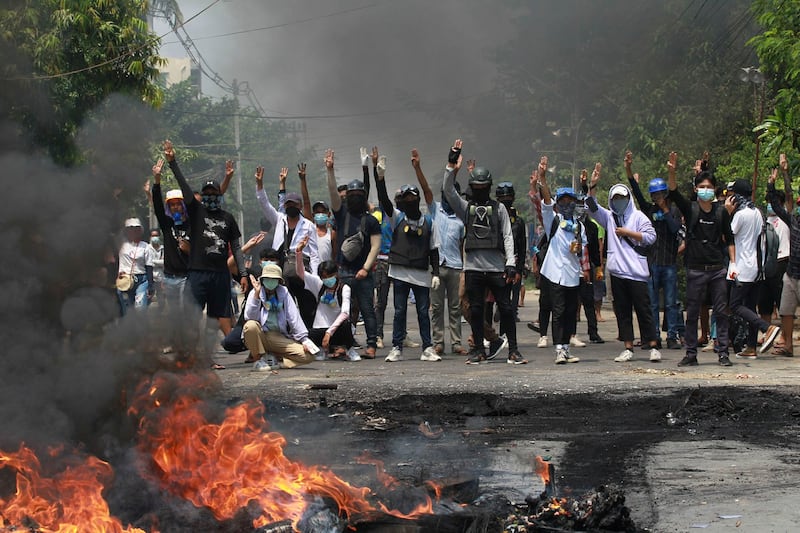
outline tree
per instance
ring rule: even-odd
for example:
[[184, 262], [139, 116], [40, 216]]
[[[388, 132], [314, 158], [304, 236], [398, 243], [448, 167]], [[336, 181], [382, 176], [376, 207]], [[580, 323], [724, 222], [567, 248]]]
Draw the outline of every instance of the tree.
[[110, 95], [116, 93], [131, 95], [150, 104], [159, 104], [161, 95], [158, 85], [158, 67], [163, 60], [157, 55], [159, 40], [147, 28], [145, 17], [147, 0], [16, 0], [11, 6], [0, 9], [0, 50], [4, 58], [0, 72], [4, 82], [0, 89], [0, 98], [4, 103], [0, 115], [19, 124], [30, 145], [46, 149], [58, 163], [70, 166], [81, 160], [75, 141], [75, 135], [89, 113]]

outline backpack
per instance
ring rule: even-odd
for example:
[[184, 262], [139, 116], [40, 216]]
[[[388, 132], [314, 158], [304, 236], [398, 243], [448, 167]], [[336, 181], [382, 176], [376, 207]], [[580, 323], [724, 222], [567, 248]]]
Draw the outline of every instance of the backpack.
[[[363, 250], [365, 243], [366, 216], [372, 216], [365, 213], [362, 216], [358, 231], [355, 233], [347, 237], [342, 243], [341, 252], [345, 260], [351, 262], [357, 259]], [[350, 214], [348, 210], [345, 220], [344, 227], [344, 231], [348, 231], [350, 226]]]
[[539, 269], [541, 269], [547, 252], [549, 247], [549, 243], [555, 234], [558, 228], [558, 217], [554, 216], [549, 233], [542, 232], [539, 241], [536, 246], [537, 250], [535, 254]]
[[758, 279], [764, 279], [774, 277], [778, 274], [778, 262], [779, 238], [772, 224], [764, 220], [757, 250], [758, 259], [759, 275]]

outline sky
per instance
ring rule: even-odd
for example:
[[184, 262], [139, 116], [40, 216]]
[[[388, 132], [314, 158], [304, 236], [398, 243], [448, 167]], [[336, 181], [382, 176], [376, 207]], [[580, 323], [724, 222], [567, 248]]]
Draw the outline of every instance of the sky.
[[[410, 111], [418, 103], [435, 106], [449, 100], [479, 97], [493, 87], [496, 73], [490, 57], [494, 49], [508, 39], [513, 10], [503, 4], [476, 0], [402, 1], [339, 0], [327, 2], [305, 0], [221, 0], [184, 27], [208, 65], [225, 81], [247, 81], [265, 110], [275, 117], [347, 115], [339, 118], [305, 118], [307, 145], [334, 149], [339, 173], [359, 173], [359, 147], [376, 145], [389, 158], [389, 166], [401, 164], [411, 180], [414, 176], [408, 163], [410, 148], [419, 147], [424, 162], [443, 160], [451, 142], [459, 135], [457, 120], [435, 120], [427, 113]], [[154, 31], [163, 36], [162, 55], [185, 58], [186, 54], [164, 20], [155, 19]], [[211, 4], [214, 0], [178, 0], [185, 21]], [[204, 94], [215, 96], [225, 94], [207, 77], [202, 80]]]

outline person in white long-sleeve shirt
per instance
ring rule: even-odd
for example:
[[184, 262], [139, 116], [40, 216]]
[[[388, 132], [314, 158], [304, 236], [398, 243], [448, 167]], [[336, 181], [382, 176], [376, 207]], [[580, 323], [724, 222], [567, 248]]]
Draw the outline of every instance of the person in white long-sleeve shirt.
[[259, 279], [251, 278], [253, 288], [246, 301], [244, 313], [243, 340], [250, 353], [250, 360], [256, 360], [254, 369], [259, 370], [277, 367], [275, 363], [266, 364], [260, 360], [268, 352], [283, 359], [282, 368], [291, 368], [309, 363], [314, 359], [308, 348], [308, 332], [293, 299], [284, 284], [281, 268], [276, 265], [267, 265], [263, 269]]

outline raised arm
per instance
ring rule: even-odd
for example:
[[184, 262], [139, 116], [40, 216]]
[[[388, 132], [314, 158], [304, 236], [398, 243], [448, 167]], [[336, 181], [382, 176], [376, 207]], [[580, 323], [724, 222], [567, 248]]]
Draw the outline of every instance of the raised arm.
[[787, 226], [791, 227], [792, 219], [791, 221], [791, 216], [785, 206], [778, 201], [778, 197], [776, 193], [775, 184], [777, 177], [778, 171], [777, 169], [773, 169], [767, 183], [767, 200], [772, 206], [774, 212]]
[[330, 198], [330, 203], [331, 211], [335, 213], [341, 208], [341, 199], [338, 192], [336, 180], [334, 172], [334, 151], [331, 149], [326, 149], [324, 161], [326, 166], [327, 182]]
[[224, 177], [222, 182], [220, 186], [220, 193], [225, 194], [231, 182], [234, 172], [235, 168], [233, 160], [226, 160], [226, 169]]
[[783, 176], [784, 182], [785, 204], [787, 213], [791, 211], [794, 204], [791, 177], [789, 171], [788, 161], [785, 154], [782, 153], [779, 160], [780, 164], [781, 172]]
[[297, 164], [298, 170], [298, 174], [303, 202], [303, 208], [302, 213], [305, 218], [313, 221], [312, 206], [306, 180], [306, 163], [302, 162]]
[[541, 187], [542, 198], [545, 204], [550, 204], [552, 196], [547, 182], [546, 175], [547, 170], [548, 160], [547, 156], [542, 156], [537, 169], [538, 181]]
[[448, 154], [448, 161], [445, 169], [443, 187], [443, 191], [448, 202], [456, 215], [460, 218], [464, 219], [468, 205], [467, 201], [462, 198], [455, 189], [455, 179], [457, 174], [460, 169], [463, 159], [461, 152], [463, 145], [461, 139], [456, 139]]
[[[394, 207], [386, 189], [385, 178], [386, 161], [385, 156], [381, 156], [376, 167], [376, 187], [378, 200], [385, 216], [390, 218], [394, 216]], [[377, 155], [377, 148], [375, 148], [375, 152]]]
[[671, 192], [677, 189], [677, 174], [678, 154], [674, 151], [670, 151], [669, 157], [667, 165], [668, 169], [668, 188]]
[[255, 173], [256, 187], [256, 196], [267, 221], [275, 228], [277, 224], [279, 217], [277, 210], [271, 204], [263, 186], [263, 181], [264, 167], [258, 166]]
[[632, 151], [627, 150], [624, 159], [624, 165], [626, 173], [632, 193], [638, 204], [640, 209], [644, 210], [650, 206], [649, 202], [647, 202], [641, 190], [639, 180], [639, 175], [632, 172]]
[[168, 226], [168, 222], [163, 199], [161, 195], [161, 185], [162, 171], [164, 160], [160, 159], [152, 168], [154, 180], [153, 188], [150, 195], [154, 211], [155, 216], [162, 230], [165, 230]]
[[170, 140], [166, 140], [163, 146], [165, 158], [167, 161], [182, 191], [184, 199], [184, 202], [187, 208], [195, 202], [195, 200], [193, 192], [177, 163], [175, 156], [174, 148]]
[[415, 148], [411, 150], [411, 163], [416, 175], [424, 196], [426, 204], [429, 205], [433, 204], [434, 198], [433, 193], [421, 168], [421, 162], [418, 150]]

